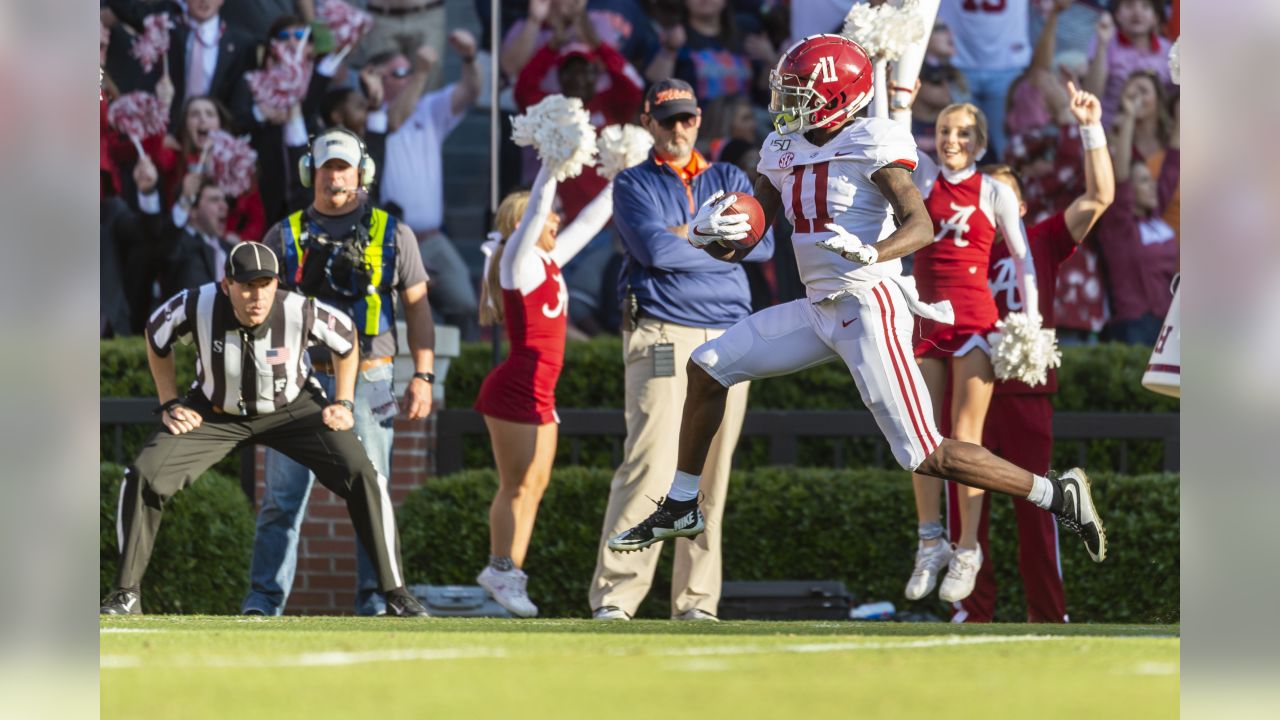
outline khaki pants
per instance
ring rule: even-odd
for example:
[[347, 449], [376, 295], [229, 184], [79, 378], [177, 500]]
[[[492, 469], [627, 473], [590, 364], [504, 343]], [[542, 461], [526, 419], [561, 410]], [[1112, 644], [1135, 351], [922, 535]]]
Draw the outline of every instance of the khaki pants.
[[[676, 471], [678, 442], [687, 385], [686, 365], [692, 352], [701, 344], [722, 334], [724, 330], [689, 328], [644, 317], [634, 332], [623, 332], [626, 373], [626, 437], [623, 462], [613, 477], [589, 599], [592, 610], [613, 605], [633, 616], [651, 587], [661, 546], [634, 553], [614, 553], [605, 546], [607, 539], [639, 523], [655, 509], [648, 497], [658, 498], [666, 494]], [[706, 530], [696, 538], [676, 540], [671, 603], [673, 617], [696, 608], [715, 615], [722, 588], [721, 523], [727, 491], [732, 455], [741, 431], [749, 383], [741, 383], [729, 389], [724, 420], [710, 448], [701, 481]], [[652, 346], [662, 341], [674, 344], [676, 376], [654, 378]]]
[[412, 63], [418, 47], [429, 44], [436, 50], [439, 60], [431, 70], [426, 92], [440, 88], [446, 49], [446, 14], [444, 4], [424, 11], [400, 16], [390, 16], [379, 13], [371, 13], [374, 20], [374, 26], [353, 51], [353, 63], [360, 67], [381, 52], [396, 50], [404, 54]]

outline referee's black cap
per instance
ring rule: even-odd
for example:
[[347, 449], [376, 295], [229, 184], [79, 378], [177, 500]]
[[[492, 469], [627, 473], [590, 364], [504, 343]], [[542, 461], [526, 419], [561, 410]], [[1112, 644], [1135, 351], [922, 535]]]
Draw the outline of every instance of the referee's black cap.
[[270, 247], [258, 242], [244, 241], [234, 246], [226, 257], [225, 276], [238, 283], [247, 283], [259, 278], [279, 276], [279, 261]]

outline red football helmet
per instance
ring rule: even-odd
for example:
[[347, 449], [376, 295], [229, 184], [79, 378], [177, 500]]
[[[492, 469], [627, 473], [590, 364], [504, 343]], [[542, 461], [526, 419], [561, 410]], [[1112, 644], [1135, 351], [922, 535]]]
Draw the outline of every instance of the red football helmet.
[[849, 118], [871, 101], [873, 93], [873, 78], [872, 61], [864, 49], [849, 38], [834, 34], [815, 34], [802, 39], [786, 51], [770, 74], [771, 99], [769, 110], [774, 116], [774, 125], [779, 135], [835, 126]]

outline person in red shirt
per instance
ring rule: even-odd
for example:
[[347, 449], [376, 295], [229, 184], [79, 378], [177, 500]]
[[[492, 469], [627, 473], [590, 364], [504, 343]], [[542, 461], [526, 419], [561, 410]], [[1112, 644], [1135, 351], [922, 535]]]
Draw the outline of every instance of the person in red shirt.
[[[513, 93], [522, 112], [551, 94], [540, 88], [541, 79], [554, 68], [565, 96], [581, 100], [593, 124], [598, 130], [608, 125], [634, 122], [643, 100], [643, 85], [641, 79], [618, 51], [596, 39], [595, 46], [577, 42], [561, 46], [550, 43], [539, 49], [520, 73]], [[596, 173], [594, 168], [584, 168], [583, 173], [560, 184], [559, 195], [565, 220], [570, 223], [608, 182]], [[608, 89], [597, 91], [599, 75], [602, 71], [609, 76]]]
[[558, 435], [554, 391], [563, 365], [568, 319], [568, 291], [561, 270], [601, 229], [612, 215], [612, 183], [607, 187], [561, 232], [559, 216], [552, 209], [557, 183], [545, 164], [538, 174], [531, 193], [515, 193], [504, 199], [495, 216], [498, 239], [485, 243], [486, 263], [485, 281], [481, 297], [481, 325], [505, 322], [511, 350], [506, 360], [491, 371], [483, 382], [474, 407], [485, 416], [499, 476], [499, 488], [490, 507], [490, 561], [476, 579], [501, 605], [520, 618], [536, 616], [537, 608], [527, 595], [527, 577], [522, 568], [542, 495], [549, 481]]
[[[1096, 96], [1079, 90], [1072, 95], [1069, 108], [1083, 136], [1085, 190], [1065, 208], [1026, 230], [1034, 264], [1043, 327], [1054, 328], [1055, 285], [1062, 263], [1071, 257], [1115, 198], [1116, 181], [1101, 124], [1101, 104]], [[1017, 381], [997, 381], [984, 426], [982, 444], [996, 454], [1034, 473], [1048, 472], [1053, 448], [1051, 395], [1057, 391], [1056, 370], [1049, 369], [1046, 384], [1033, 386]], [[1015, 497], [1014, 506], [1019, 538], [1019, 564], [1027, 599], [1027, 622], [1067, 622], [1059, 559], [1057, 527], [1053, 515]], [[1000, 316], [1025, 311], [1025, 304], [1007, 248], [998, 244], [992, 248], [987, 279]], [[989, 561], [980, 568], [972, 594], [955, 604], [954, 622], [990, 622], [994, 615], [996, 596], [995, 570]], [[982, 173], [1012, 188], [1018, 198], [1020, 215], [1027, 212], [1016, 173], [1006, 165], [981, 167]], [[977, 532], [979, 545], [985, 556], [988, 546], [991, 494], [984, 495]], [[949, 516], [958, 512], [958, 499], [954, 484], [948, 483]], [[959, 527], [949, 522], [952, 540], [959, 540]], [[948, 414], [944, 408], [943, 431], [946, 435]]]

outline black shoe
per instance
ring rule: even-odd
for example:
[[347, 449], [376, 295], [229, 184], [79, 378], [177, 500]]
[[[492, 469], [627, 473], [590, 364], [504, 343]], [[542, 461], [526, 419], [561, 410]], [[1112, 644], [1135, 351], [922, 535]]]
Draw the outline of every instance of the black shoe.
[[109, 594], [101, 603], [100, 614], [105, 615], [142, 615], [140, 594], [137, 590], [125, 589], [118, 589]]
[[1063, 507], [1057, 514], [1059, 523], [1081, 537], [1091, 558], [1096, 562], [1101, 562], [1106, 558], [1107, 543], [1104, 527], [1092, 501], [1090, 482], [1085, 472], [1079, 468], [1073, 468], [1057, 478], [1058, 490], [1061, 494]]
[[401, 617], [431, 617], [427, 610], [418, 599], [405, 590], [389, 592], [385, 595], [386, 605], [386, 615]]
[[657, 502], [658, 507], [649, 517], [634, 527], [610, 539], [606, 545], [613, 552], [630, 552], [644, 549], [657, 542], [667, 539], [682, 537], [695, 537], [705, 530], [705, 522], [696, 501], [679, 502], [664, 498]]

